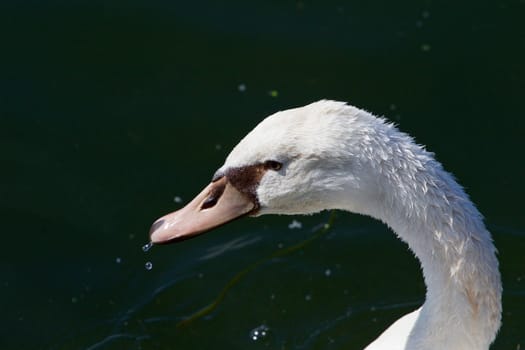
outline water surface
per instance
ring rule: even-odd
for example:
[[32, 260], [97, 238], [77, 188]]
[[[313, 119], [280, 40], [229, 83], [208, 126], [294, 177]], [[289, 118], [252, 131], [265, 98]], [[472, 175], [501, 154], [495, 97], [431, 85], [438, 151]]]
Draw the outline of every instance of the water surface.
[[[525, 347], [525, 222], [523, 212], [524, 140], [525, 4], [519, 0], [486, 3], [466, 1], [448, 5], [432, 1], [404, 2], [302, 1], [278, 2], [114, 2], [4, 1], [0, 6], [2, 53], [0, 57], [0, 215], [5, 246], [0, 259], [1, 311], [0, 349], [361, 349], [397, 318], [419, 306], [424, 297], [424, 285], [417, 261], [384, 225], [367, 218], [340, 212], [331, 231], [299, 250], [266, 260], [268, 256], [310, 237], [312, 229], [328, 220], [328, 212], [310, 217], [268, 217], [240, 220], [194, 240], [142, 252], [150, 224], [157, 218], [189, 201], [210, 179], [231, 148], [267, 114], [324, 98], [344, 100], [391, 119], [429, 149], [463, 184], [484, 215], [498, 248], [504, 285], [504, 323], [493, 349], [515, 349]], [[215, 300], [233, 277], [259, 261], [232, 286], [213, 311], [179, 328], [180, 322]]]

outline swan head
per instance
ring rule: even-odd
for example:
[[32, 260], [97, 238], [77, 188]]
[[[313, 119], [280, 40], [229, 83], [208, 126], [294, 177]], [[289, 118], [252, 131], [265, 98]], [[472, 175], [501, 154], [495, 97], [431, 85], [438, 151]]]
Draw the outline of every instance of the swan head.
[[257, 216], [267, 214], [311, 214], [327, 209], [343, 209], [363, 214], [374, 215], [371, 211], [380, 199], [381, 191], [374, 173], [374, 167], [364, 151], [372, 138], [368, 133], [372, 131], [377, 132], [378, 126], [389, 126], [381, 120], [366, 112], [341, 102], [323, 100], [303, 107], [278, 112], [266, 118], [241, 140], [228, 156], [224, 164], [216, 171], [211, 183], [184, 208], [161, 218], [154, 223], [149, 233], [152, 243], [166, 243], [189, 238], [242, 216]]

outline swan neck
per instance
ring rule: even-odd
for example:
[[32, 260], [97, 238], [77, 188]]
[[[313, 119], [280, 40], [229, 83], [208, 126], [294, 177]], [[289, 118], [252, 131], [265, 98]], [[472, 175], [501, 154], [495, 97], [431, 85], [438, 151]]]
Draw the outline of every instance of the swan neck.
[[[419, 188], [411, 184], [412, 191], [403, 188], [389, 190], [391, 195], [384, 203], [382, 218], [410, 248], [420, 260], [427, 289], [426, 299], [409, 338], [407, 349], [431, 349], [431, 344], [450, 344], [446, 349], [487, 349], [495, 337], [500, 325], [501, 311], [501, 285], [495, 248], [490, 235], [483, 224], [481, 215], [455, 180], [439, 167], [435, 167], [433, 172], [424, 172], [420, 170], [419, 179], [423, 185]], [[443, 330], [435, 333], [436, 329]]]

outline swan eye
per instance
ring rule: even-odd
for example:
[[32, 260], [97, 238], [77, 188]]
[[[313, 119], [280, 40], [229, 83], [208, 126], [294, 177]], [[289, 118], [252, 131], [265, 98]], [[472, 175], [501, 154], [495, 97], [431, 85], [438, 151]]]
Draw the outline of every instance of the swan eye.
[[282, 167], [282, 163], [273, 160], [269, 160], [265, 162], [264, 165], [266, 169], [270, 169], [276, 171], [280, 170]]

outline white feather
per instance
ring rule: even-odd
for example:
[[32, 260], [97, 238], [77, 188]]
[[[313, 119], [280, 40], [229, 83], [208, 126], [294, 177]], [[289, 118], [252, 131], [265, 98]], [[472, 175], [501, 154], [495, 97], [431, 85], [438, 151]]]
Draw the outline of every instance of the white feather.
[[280, 171], [267, 171], [256, 190], [261, 207], [259, 214], [310, 214], [326, 209], [341, 209], [374, 217], [388, 224], [403, 241], [407, 243], [421, 263], [427, 289], [426, 300], [421, 308], [401, 318], [366, 349], [470, 350], [487, 349], [496, 336], [501, 321], [501, 285], [495, 247], [478, 211], [452, 176], [443, 169], [430, 152], [415, 143], [412, 138], [381, 118], [341, 102], [323, 100], [303, 107], [279, 112], [265, 119], [238, 144], [228, 157], [222, 169], [259, 163], [271, 159], [284, 163]]

